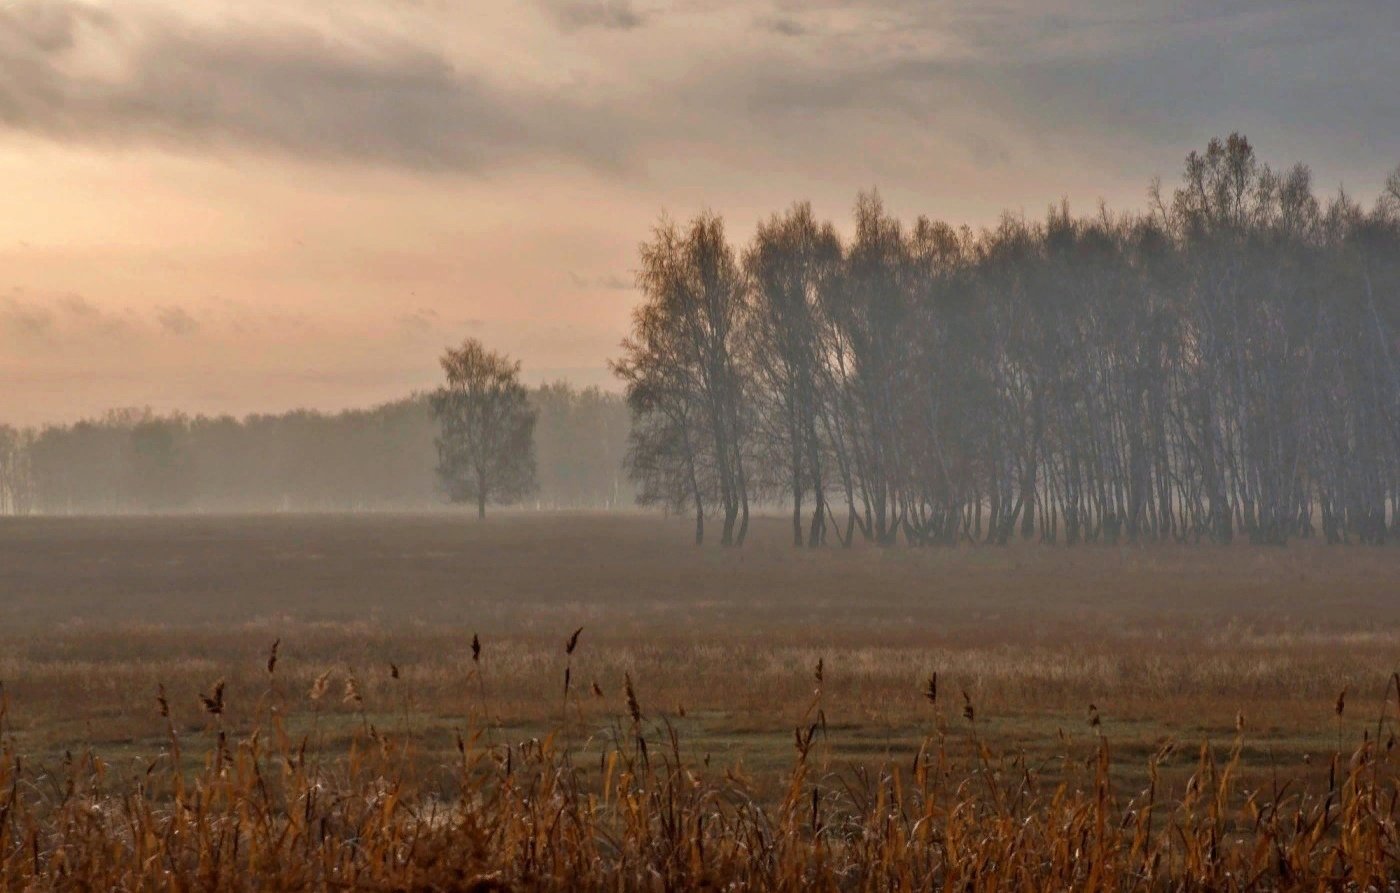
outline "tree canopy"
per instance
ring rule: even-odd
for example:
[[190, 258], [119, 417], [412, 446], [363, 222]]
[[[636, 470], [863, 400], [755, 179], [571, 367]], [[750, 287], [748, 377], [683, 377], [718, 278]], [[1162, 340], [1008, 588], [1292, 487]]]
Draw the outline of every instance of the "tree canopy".
[[431, 397], [431, 408], [442, 429], [437, 441], [439, 459], [438, 472], [449, 498], [455, 502], [471, 502], [476, 504], [479, 517], [485, 517], [487, 503], [511, 504], [534, 492], [537, 486], [534, 435], [537, 416], [529, 401], [528, 392], [520, 380], [520, 363], [486, 348], [480, 341], [468, 337], [459, 348], [447, 349], [440, 362], [447, 380]]

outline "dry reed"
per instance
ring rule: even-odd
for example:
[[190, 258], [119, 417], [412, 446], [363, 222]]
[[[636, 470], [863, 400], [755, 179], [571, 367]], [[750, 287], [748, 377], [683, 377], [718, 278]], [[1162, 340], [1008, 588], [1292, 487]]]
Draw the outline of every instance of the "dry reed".
[[[564, 889], [1099, 890], [1394, 889], [1400, 882], [1400, 760], [1395, 758], [1391, 689], [1400, 707], [1400, 677], [1391, 678], [1375, 729], [1354, 749], [1334, 753], [1325, 776], [1246, 788], [1239, 773], [1246, 740], [1242, 713], [1228, 749], [1201, 744], [1183, 792], [1170, 794], [1158, 771], [1183, 749], [1166, 743], [1149, 759], [1146, 786], [1123, 789], [1098, 707], [1089, 705], [1093, 747], [1077, 749], [1066, 740], [1062, 773], [978, 737], [973, 699], [963, 690], [964, 738], [941, 727], [908, 746], [914, 761], [889, 761], [876, 771], [811, 764], [813, 740], [825, 730], [824, 692], [832, 683], [825, 657], [816, 661], [814, 699], [797, 719], [791, 767], [776, 797], [763, 796], [741, 768], [688, 758], [670, 716], [641, 709], [637, 683], [626, 673], [611, 737], [585, 724], [586, 740], [561, 733], [498, 744], [480, 727], [462, 731], [450, 766], [422, 759], [431, 749], [408, 729], [392, 733], [374, 727], [361, 679], [347, 671], [344, 698], [362, 718], [345, 749], [325, 750], [314, 729], [332, 672], [320, 673], [306, 696], [313, 731], [296, 735], [285, 711], [269, 710], [238, 736], [223, 730], [226, 699], [244, 695], [218, 683], [198, 701], [213, 725], [207, 752], [197, 766], [184, 762], [164, 687], [156, 695], [167, 743], [137, 778], [119, 778], [99, 754], [87, 749], [55, 771], [33, 766], [7, 742], [0, 757], [0, 887], [78, 889]], [[908, 692], [937, 708], [937, 675]], [[266, 664], [270, 678], [277, 666], [275, 645]], [[473, 669], [479, 669], [480, 643], [474, 639]], [[577, 631], [565, 651], [570, 659], [579, 641]]]

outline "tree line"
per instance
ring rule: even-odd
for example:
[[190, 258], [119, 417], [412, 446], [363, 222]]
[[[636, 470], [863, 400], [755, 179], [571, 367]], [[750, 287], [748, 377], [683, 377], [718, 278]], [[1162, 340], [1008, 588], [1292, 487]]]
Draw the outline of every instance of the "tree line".
[[1278, 171], [1261, 162], [1245, 137], [1233, 135], [1187, 157], [1179, 185], [1168, 193], [1154, 182], [1146, 210], [1075, 217], [1064, 204], [1037, 222], [1006, 214], [997, 226], [977, 233], [922, 217], [909, 226], [888, 214], [876, 193], [860, 195], [849, 238], [800, 203], [762, 222], [748, 246], [734, 248], [718, 215], [702, 214], [683, 226], [664, 219], [641, 247], [637, 284], [644, 296], [615, 367], [634, 418], [626, 460], [642, 501], [693, 514], [697, 543], [713, 518], [726, 545], [744, 542], [753, 505], [780, 501], [790, 506], [794, 544], [1009, 542], [1014, 536], [1067, 543], [1157, 540], [1282, 543], [1295, 536], [1378, 543], [1400, 532], [1400, 172], [1391, 175], [1374, 207], [1365, 208], [1343, 193], [1321, 200], [1304, 165]]
[[[0, 426], [0, 514], [101, 514], [134, 512], [419, 510], [444, 505], [452, 495], [435, 473], [440, 429], [427, 395], [417, 395], [369, 409], [324, 413], [305, 410], [240, 418], [157, 414], [147, 410], [121, 410], [69, 424], [27, 429]], [[526, 507], [604, 509], [633, 505], [633, 490], [621, 468], [629, 427], [628, 411], [618, 395], [556, 383], [528, 389], [525, 394], [537, 420], [534, 432], [538, 486], [529, 496]]]

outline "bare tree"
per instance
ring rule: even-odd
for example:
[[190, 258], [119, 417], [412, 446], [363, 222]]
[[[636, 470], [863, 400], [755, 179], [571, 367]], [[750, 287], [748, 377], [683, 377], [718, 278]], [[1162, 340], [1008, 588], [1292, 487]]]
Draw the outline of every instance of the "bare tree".
[[767, 464], [780, 467], [792, 500], [794, 545], [804, 545], [803, 496], [810, 492], [815, 506], [804, 536], [808, 546], [817, 546], [825, 539], [827, 471], [822, 436], [824, 369], [821, 359], [822, 295], [837, 286], [842, 256], [841, 242], [831, 224], [818, 225], [808, 204], [803, 203], [759, 226], [744, 262], [752, 287], [747, 361], [757, 386], [756, 395], [761, 401], [760, 422], [765, 440], [772, 448]]
[[679, 338], [679, 332], [664, 304], [649, 301], [636, 308], [633, 335], [623, 341], [624, 357], [611, 363], [613, 371], [624, 383], [633, 422], [625, 464], [639, 487], [636, 500], [642, 505], [660, 505], [676, 513], [692, 506], [695, 519], [695, 541], [698, 546], [704, 542], [706, 505], [714, 499], [713, 440], [704, 436], [702, 399], [696, 377], [690, 373]]
[[27, 515], [32, 509], [32, 477], [29, 466], [31, 435], [7, 425], [0, 425], [0, 515]]
[[[683, 468], [695, 475], [693, 490], [697, 513], [697, 541], [703, 537], [703, 495], [699, 486], [701, 464], [711, 469], [723, 518], [721, 545], [739, 545], [745, 540], [749, 521], [748, 382], [739, 347], [746, 295], [744, 281], [720, 219], [707, 213], [693, 219], [683, 232], [667, 220], [656, 226], [652, 241], [642, 246], [638, 283], [647, 300], [634, 313], [634, 335], [623, 343], [624, 355], [613, 367], [626, 383], [635, 423], [650, 437], [633, 448], [653, 443], [671, 443], [686, 451], [685, 462], [665, 464], [669, 476]], [[633, 468], [653, 469], [663, 467], [647, 460], [645, 451], [633, 454]], [[647, 416], [665, 415], [665, 423]]]

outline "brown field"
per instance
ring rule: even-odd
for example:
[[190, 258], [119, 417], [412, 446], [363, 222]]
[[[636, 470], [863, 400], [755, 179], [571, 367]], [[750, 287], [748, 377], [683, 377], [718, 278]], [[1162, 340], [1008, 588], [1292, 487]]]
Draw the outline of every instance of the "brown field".
[[[163, 739], [152, 701], [157, 684], [167, 685], [179, 721], [201, 729], [196, 692], [227, 678], [232, 725], [246, 725], [264, 687], [264, 653], [278, 637], [287, 686], [301, 689], [328, 669], [337, 681], [354, 672], [372, 712], [402, 712], [388, 664], [400, 666], [415, 725], [442, 733], [480, 716], [522, 734], [558, 723], [565, 637], [584, 626], [572, 673], [585, 687], [596, 681], [606, 697], [587, 706], [593, 723], [619, 711], [623, 673], [632, 673], [645, 704], [682, 722], [692, 747], [751, 766], [786, 765], [792, 732], [813, 691], [812, 667], [825, 661], [824, 706], [837, 756], [904, 754], [932, 718], [919, 690], [934, 670], [951, 705], [966, 690], [989, 737], [1033, 750], [1061, 748], [1058, 732], [1087, 741], [1090, 703], [1121, 752], [1147, 754], [1165, 740], [1229, 739], [1241, 712], [1250, 731], [1249, 762], [1296, 768], [1304, 756], [1336, 749], [1336, 695], [1349, 690], [1348, 741], [1374, 720], [1389, 676], [1400, 664], [1400, 550], [1384, 548], [1042, 547], [794, 551], [783, 521], [763, 518], [750, 545], [737, 553], [688, 545], [688, 523], [636, 516], [502, 515], [482, 524], [450, 515], [8, 520], [0, 528], [0, 675], [11, 700], [9, 727], [23, 750], [52, 755], [85, 743], [107, 753], [139, 752]], [[487, 700], [466, 686], [472, 634], [482, 637]]]
[[[778, 802], [793, 784], [794, 728], [826, 718], [812, 753], [830, 779], [912, 762], [929, 741], [976, 772], [976, 741], [989, 742], [999, 757], [1077, 791], [1093, 791], [1099, 759], [1117, 797], [1130, 798], [1147, 786], [1150, 759], [1177, 745], [1159, 765], [1161, 790], [1182, 797], [1204, 743], [1222, 764], [1234, 757], [1232, 798], [1284, 783], [1324, 793], [1336, 784], [1334, 756], [1393, 728], [1378, 722], [1400, 654], [1400, 550], [1385, 548], [1128, 547], [793, 550], [784, 520], [762, 518], [742, 552], [689, 546], [687, 522], [636, 516], [502, 514], [482, 522], [446, 515], [7, 520], [0, 527], [0, 676], [8, 703], [0, 734], [37, 776], [71, 771], [72, 753], [95, 753], [108, 788], [136, 787], [173, 740], [155, 702], [161, 684], [190, 769], [207, 760], [216, 727], [238, 741], [272, 724], [332, 755], [388, 734], [409, 742], [429, 790], [448, 790], [458, 732], [485, 748], [564, 736], [580, 766], [596, 767], [631, 723], [622, 680], [631, 675], [647, 733], [662, 747], [675, 727], [687, 763], [724, 768], [758, 798]], [[199, 704], [218, 679], [226, 680], [224, 713], [212, 717]], [[584, 630], [570, 663], [574, 693], [564, 698], [565, 640], [580, 625]], [[275, 685], [265, 667], [272, 641], [280, 640]], [[313, 702], [307, 694], [327, 671], [329, 694]], [[938, 704], [924, 698], [927, 677], [938, 672]], [[472, 635], [483, 643], [479, 664], [472, 662]], [[814, 666], [825, 668], [818, 701]]]

